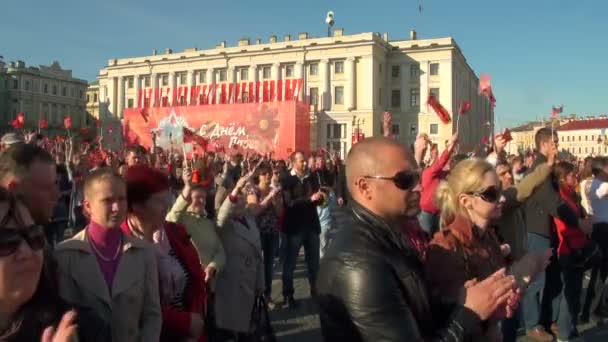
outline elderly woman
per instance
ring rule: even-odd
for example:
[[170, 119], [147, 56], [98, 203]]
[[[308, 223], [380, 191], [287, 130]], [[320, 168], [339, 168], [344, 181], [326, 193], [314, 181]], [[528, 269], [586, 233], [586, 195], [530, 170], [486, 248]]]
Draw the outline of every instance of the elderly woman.
[[48, 255], [44, 253], [46, 245], [43, 227], [36, 225], [28, 211], [20, 201], [4, 190], [0, 189], [0, 341], [72, 341], [77, 335], [81, 341], [104, 341], [109, 340], [106, 334], [108, 330], [92, 313], [81, 310], [70, 311], [71, 307], [60, 298], [55, 285], [55, 273]]
[[[432, 295], [448, 302], [458, 301], [463, 286], [469, 281], [475, 279], [484, 279], [498, 270], [507, 266], [518, 282], [519, 288], [524, 288], [536, 274], [542, 272], [547, 265], [551, 252], [527, 254], [515, 264], [508, 263], [508, 246], [501, 244], [493, 226], [493, 221], [500, 218], [504, 199], [498, 178], [493, 166], [482, 160], [471, 159], [459, 162], [448, 176], [447, 181], [440, 184], [437, 190], [437, 203], [441, 213], [440, 219], [442, 230], [435, 234], [427, 253], [426, 272]], [[502, 341], [502, 336], [498, 324], [500, 320], [513, 314], [514, 305], [504, 308], [487, 322], [484, 330], [473, 340], [486, 341]], [[513, 294], [513, 300], [517, 301], [517, 295]]]
[[195, 245], [183, 226], [165, 221], [169, 203], [169, 183], [166, 175], [160, 171], [144, 165], [134, 165], [127, 170], [125, 179], [127, 184], [128, 212], [127, 219], [121, 226], [122, 230], [127, 234], [147, 241], [155, 245], [156, 249], [159, 271], [159, 286], [163, 320], [161, 336], [161, 341], [176, 341], [193, 340], [204, 341], [204, 318], [206, 307], [205, 274]]
[[235, 186], [218, 211], [217, 223], [219, 230], [219, 234], [226, 252], [226, 264], [222, 273], [218, 275], [216, 286], [216, 321], [219, 341], [248, 340], [250, 333], [251, 314], [256, 297], [262, 294], [264, 288], [263, 271], [263, 260], [260, 236], [255, 217], [251, 214], [251, 209], [246, 209], [246, 202], [243, 189], [251, 179], [252, 174], [250, 173], [238, 180]]

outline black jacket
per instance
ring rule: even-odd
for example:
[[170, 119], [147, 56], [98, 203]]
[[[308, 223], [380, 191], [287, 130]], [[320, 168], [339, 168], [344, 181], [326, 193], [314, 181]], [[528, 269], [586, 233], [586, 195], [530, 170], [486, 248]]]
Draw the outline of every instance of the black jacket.
[[[556, 181], [553, 177], [548, 177], [543, 184], [539, 186], [525, 202], [523, 207], [526, 226], [528, 232], [537, 234], [549, 238], [554, 238], [553, 227], [553, 222], [552, 218], [556, 217], [565, 222], [567, 226], [578, 227], [578, 217], [574, 211], [562, 200], [559, 194], [558, 185]], [[538, 165], [547, 162], [547, 158], [541, 154], [537, 154], [535, 162], [529, 171], [530, 174]]]
[[351, 342], [364, 341], [442, 341], [446, 342], [469, 341], [472, 335], [480, 331], [481, 323], [477, 315], [458, 304], [432, 306], [425, 284], [421, 260], [415, 250], [399, 232], [393, 230], [375, 215], [351, 200], [349, 214], [353, 216], [353, 225], [339, 230], [321, 262], [317, 285], [322, 333], [326, 341], [347, 341]]
[[341, 198], [347, 203], [349, 195], [346, 182], [345, 167], [344, 168], [343, 166], [338, 168], [337, 174], [337, 178], [335, 183], [336, 189], [336, 197]]
[[296, 234], [302, 232], [311, 232], [319, 234], [321, 230], [318, 216], [316, 208], [319, 203], [311, 202], [310, 197], [319, 190], [320, 186], [317, 178], [310, 174], [302, 179], [295, 175], [291, 174], [285, 180], [283, 186], [283, 193], [286, 210], [284, 226], [284, 230], [286, 234]]

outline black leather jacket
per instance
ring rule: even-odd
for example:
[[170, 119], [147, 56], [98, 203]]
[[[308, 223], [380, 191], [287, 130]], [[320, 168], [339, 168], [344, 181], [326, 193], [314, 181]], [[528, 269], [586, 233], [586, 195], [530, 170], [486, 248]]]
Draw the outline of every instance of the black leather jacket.
[[444, 341], [448, 342], [469, 341], [472, 335], [480, 331], [481, 323], [477, 315], [460, 305], [431, 305], [423, 275], [422, 264], [415, 250], [400, 232], [393, 230], [379, 218], [355, 202], [350, 201], [351, 213], [354, 225], [340, 229], [321, 262], [317, 285], [322, 333], [326, 341]]

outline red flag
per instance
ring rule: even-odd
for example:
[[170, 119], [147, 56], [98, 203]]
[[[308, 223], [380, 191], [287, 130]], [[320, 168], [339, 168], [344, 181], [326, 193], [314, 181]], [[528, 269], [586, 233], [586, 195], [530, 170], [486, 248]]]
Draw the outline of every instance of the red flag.
[[562, 106], [555, 108], [557, 107], [552, 107], [552, 114], [551, 118], [554, 119], [560, 114], [563, 112], [563, 105], [560, 105]]
[[459, 115], [463, 115], [471, 109], [471, 103], [468, 101], [463, 101], [460, 103], [459, 110]]
[[66, 116], [64, 119], [64, 126], [66, 129], [70, 129], [72, 126], [72, 120], [70, 116]]
[[149, 116], [148, 109], [146, 108], [142, 108], [140, 111], [140, 113], [144, 121], [147, 123], [149, 122]]
[[185, 127], [183, 127], [183, 142], [186, 143], [192, 142], [195, 143], [200, 146], [203, 150], [203, 151], [207, 151], [208, 141], [208, 140], [196, 134], [196, 133]]
[[429, 94], [427, 102], [427, 105], [431, 106], [436, 113], [444, 124], [447, 124], [451, 122], [451, 118], [449, 113], [448, 110], [443, 107], [437, 100], [434, 95], [430, 94]]
[[40, 129], [47, 129], [48, 127], [48, 121], [46, 119], [42, 119], [40, 120], [39, 121], [39, 125], [38, 125]]
[[507, 127], [503, 133], [502, 132], [502, 137], [504, 138], [507, 143], [513, 140], [512, 135], [511, 137], [510, 131]]
[[226, 84], [222, 84], [221, 87], [221, 100], [220, 104], [226, 104], [226, 97], [227, 93]]
[[488, 90], [491, 91], [491, 76], [488, 74], [480, 74], [479, 83], [479, 93], [481, 94], [485, 94], [487, 95]]
[[16, 118], [22, 128], [25, 123], [25, 114], [22, 112], [18, 112]]
[[275, 95], [276, 95], [275, 90], [275, 81], [273, 80], [272, 79], [269, 83], [269, 102], [272, 102], [276, 100]]

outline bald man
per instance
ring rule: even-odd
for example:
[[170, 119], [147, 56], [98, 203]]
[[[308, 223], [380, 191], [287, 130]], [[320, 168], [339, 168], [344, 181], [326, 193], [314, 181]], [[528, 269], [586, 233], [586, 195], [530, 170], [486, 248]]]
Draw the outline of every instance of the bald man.
[[415, 249], [400, 233], [403, 223], [416, 217], [419, 212], [419, 175], [408, 149], [391, 138], [369, 138], [354, 146], [347, 157], [346, 182], [352, 198], [350, 213], [353, 223], [338, 230], [321, 263], [317, 285], [322, 333], [326, 341], [464, 341], [481, 328], [481, 321], [488, 319], [499, 307], [504, 310], [508, 299], [512, 297], [515, 284], [514, 278], [505, 276], [503, 269], [492, 276], [463, 290], [462, 304], [432, 305], [422, 273], [422, 264]]

